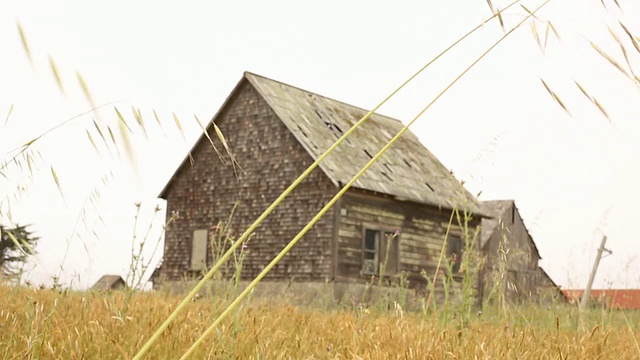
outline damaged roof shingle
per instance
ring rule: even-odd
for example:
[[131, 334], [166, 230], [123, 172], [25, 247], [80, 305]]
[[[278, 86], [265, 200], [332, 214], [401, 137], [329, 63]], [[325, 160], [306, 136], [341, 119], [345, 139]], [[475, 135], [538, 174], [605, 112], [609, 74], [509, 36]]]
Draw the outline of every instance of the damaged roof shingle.
[[[354, 184], [355, 188], [391, 195], [400, 200], [410, 201], [448, 208], [459, 208], [476, 209], [476, 200], [429, 150], [424, 147], [413, 133], [407, 131]], [[366, 110], [325, 97], [279, 82], [247, 72], [243, 75], [254, 87], [265, 100], [311, 156], [315, 160], [358, 121], [368, 113]], [[347, 183], [383, 147], [405, 126], [398, 120], [374, 113], [370, 119], [358, 128], [319, 165], [326, 175], [337, 185]]]

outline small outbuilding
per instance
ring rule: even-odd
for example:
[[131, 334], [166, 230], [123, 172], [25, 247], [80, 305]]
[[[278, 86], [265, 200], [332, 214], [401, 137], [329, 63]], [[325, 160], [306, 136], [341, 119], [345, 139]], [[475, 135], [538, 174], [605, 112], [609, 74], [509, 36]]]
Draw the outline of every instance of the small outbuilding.
[[122, 290], [127, 287], [126, 283], [122, 277], [118, 275], [103, 275], [91, 288], [91, 290], [96, 291]]
[[485, 213], [492, 217], [482, 219], [480, 246], [484, 259], [484, 265], [480, 276], [481, 290], [485, 299], [498, 298], [514, 303], [555, 299], [562, 295], [559, 288], [539, 264], [541, 257], [540, 253], [522, 218], [514, 200], [482, 201], [481, 207]]

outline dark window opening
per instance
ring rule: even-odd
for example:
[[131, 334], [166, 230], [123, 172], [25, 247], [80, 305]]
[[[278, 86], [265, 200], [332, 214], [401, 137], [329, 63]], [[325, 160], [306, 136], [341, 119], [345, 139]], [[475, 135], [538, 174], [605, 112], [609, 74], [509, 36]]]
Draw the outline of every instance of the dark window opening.
[[454, 235], [449, 235], [447, 242], [447, 257], [449, 261], [451, 267], [451, 271], [453, 275], [459, 274], [460, 266], [462, 260], [465, 248], [464, 242], [462, 238], [458, 236]]
[[320, 119], [323, 119], [323, 117], [319, 111], [317, 110], [315, 110], [315, 112]]
[[389, 172], [393, 173], [393, 171], [390, 166], [391, 165], [389, 165], [386, 163], [382, 164], [389, 170]]
[[388, 180], [393, 181], [393, 178], [385, 172], [381, 172], [381, 174], [387, 178]]
[[378, 275], [382, 272], [387, 276], [395, 275], [399, 270], [399, 234], [395, 232], [372, 229], [365, 229], [363, 236], [362, 261], [362, 273], [370, 275]]
[[405, 159], [403, 159], [403, 160], [408, 167], [411, 168], [412, 168], [411, 164]]
[[365, 148], [364, 152], [367, 153], [365, 154], [369, 156], [369, 158], [373, 158], [373, 157]]
[[434, 192], [434, 188], [428, 183], [425, 182], [425, 185], [433, 192]]
[[515, 221], [515, 206], [516, 205], [512, 204], [511, 211], [511, 223], [513, 224]]

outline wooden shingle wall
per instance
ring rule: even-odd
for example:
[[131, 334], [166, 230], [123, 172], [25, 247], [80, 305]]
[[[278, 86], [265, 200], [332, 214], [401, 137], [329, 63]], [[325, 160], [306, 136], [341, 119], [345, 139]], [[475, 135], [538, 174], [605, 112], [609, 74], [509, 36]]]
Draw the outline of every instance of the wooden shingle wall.
[[[167, 218], [178, 212], [180, 217], [172, 223], [166, 232], [164, 258], [159, 277], [168, 280], [180, 280], [186, 275], [197, 275], [189, 272], [194, 230], [211, 228], [220, 222], [227, 220], [236, 202], [238, 206], [234, 215], [231, 228], [235, 237], [239, 237], [249, 226], [294, 179], [312, 163], [312, 159], [277, 117], [253, 87], [246, 80], [241, 82], [218, 116], [216, 122], [226, 139], [242, 170], [232, 168], [230, 158], [225, 155], [226, 166], [220, 159], [207, 140], [201, 141], [192, 151], [193, 164], [186, 163], [175, 175], [163, 194], [167, 202]], [[242, 274], [245, 279], [255, 277], [288, 242], [336, 192], [335, 187], [323, 173], [316, 169], [263, 223], [249, 241]], [[267, 279], [321, 280], [331, 275], [331, 248], [333, 213], [329, 212], [268, 275]], [[224, 153], [224, 148], [211, 128], [210, 135], [220, 152]], [[209, 266], [212, 262], [211, 252], [207, 255]]]

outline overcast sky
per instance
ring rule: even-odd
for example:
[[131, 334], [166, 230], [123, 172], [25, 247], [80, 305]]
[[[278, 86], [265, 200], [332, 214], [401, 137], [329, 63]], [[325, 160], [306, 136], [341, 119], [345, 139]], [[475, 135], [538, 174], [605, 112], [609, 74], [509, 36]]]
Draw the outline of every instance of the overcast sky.
[[[201, 132], [193, 116], [208, 122], [246, 70], [368, 109], [373, 107], [432, 57], [492, 13], [484, 0], [421, 2], [332, 1], [314, 2], [286, 1], [186, 2], [174, 3], [109, 1], [25, 1], [4, 3], [0, 12], [0, 46], [3, 55], [0, 70], [0, 149], [6, 160], [8, 152], [56, 125], [90, 109], [76, 78], [76, 70], [81, 73], [101, 110], [81, 116], [34, 143], [36, 172], [29, 177], [11, 167], [0, 183], [3, 199], [0, 221], [30, 223], [41, 239], [29, 277], [32, 282], [50, 284], [52, 275], [75, 287], [87, 287], [104, 273], [126, 274], [130, 262], [136, 201], [142, 203], [136, 240], [144, 238], [156, 205], [165, 206], [156, 197]], [[640, 94], [637, 87], [589, 46], [589, 39], [627, 66], [606, 24], [627, 44], [632, 65], [640, 72], [640, 58], [616, 21], [620, 20], [638, 35], [639, 3], [623, 2], [624, 14], [611, 1], [587, 0], [553, 0], [539, 15], [538, 36], [545, 42], [546, 20], [550, 20], [561, 36], [560, 42], [550, 33], [544, 54], [537, 44], [529, 22], [496, 48], [434, 105], [413, 129], [422, 142], [475, 194], [482, 191], [480, 199], [514, 199], [542, 255], [542, 266], [562, 287], [583, 287], [603, 233], [613, 254], [603, 259], [596, 281], [596, 287], [640, 287], [640, 251], [636, 212], [640, 197]], [[407, 122], [471, 62], [504, 33], [494, 21], [442, 59], [379, 111]], [[114, 105], [122, 112], [132, 129], [136, 165], [132, 168], [104, 145], [91, 119], [95, 119], [104, 132], [109, 125], [119, 137]], [[611, 124], [574, 84], [576, 79], [603, 105], [610, 116]], [[147, 242], [147, 260], [158, 236], [158, 226], [165, 218], [161, 209]], [[507, 28], [516, 24], [526, 12], [515, 6], [503, 17]], [[541, 84], [542, 77], [569, 108], [572, 117], [561, 109]], [[15, 22], [21, 22], [31, 51], [32, 63], [26, 55]], [[141, 109], [148, 138], [136, 125], [131, 106]], [[62, 93], [52, 74], [49, 57], [53, 59], [63, 82]], [[185, 135], [184, 139], [173, 122], [172, 112], [180, 119]], [[53, 167], [60, 181], [61, 195], [50, 172]], [[87, 137], [87, 128], [100, 149], [98, 154]], [[541, 1], [525, 1], [526, 7], [533, 10]], [[162, 128], [154, 120], [153, 108], [160, 117]], [[504, 7], [508, 1], [493, 1], [494, 5]], [[17, 194], [16, 189], [23, 185], [28, 191]], [[155, 267], [162, 250], [151, 260]], [[14, 107], [5, 125], [5, 115]]]

